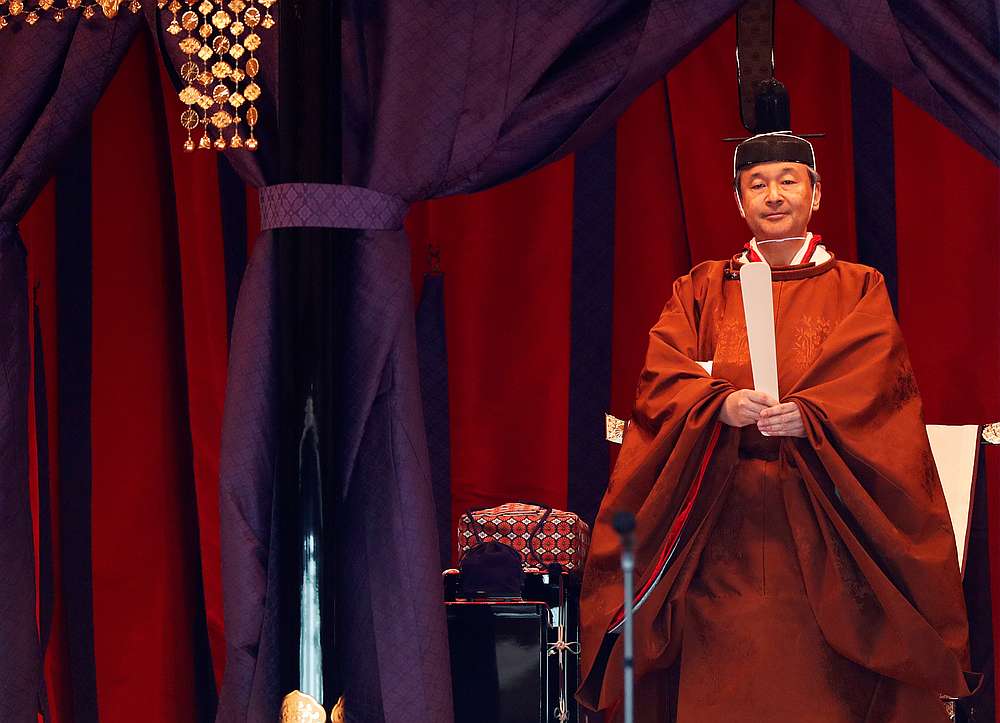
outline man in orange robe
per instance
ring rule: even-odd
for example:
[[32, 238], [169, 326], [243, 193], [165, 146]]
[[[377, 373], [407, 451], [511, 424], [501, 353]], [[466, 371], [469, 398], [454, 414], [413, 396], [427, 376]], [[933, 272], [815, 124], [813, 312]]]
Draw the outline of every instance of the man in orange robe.
[[[672, 295], [653, 330], [630, 424], [596, 524], [584, 578], [582, 609], [583, 683], [578, 697], [591, 708], [614, 710], [622, 698], [622, 597], [618, 538], [610, 524], [615, 511], [628, 510], [636, 514], [635, 669], [637, 683], [636, 722], [741, 723], [800, 721], [811, 723], [944, 723], [949, 719], [940, 698], [970, 695], [968, 631], [954, 536], [925, 429], [919, 393], [882, 276], [871, 267], [837, 260], [806, 228], [821, 199], [811, 144], [783, 132], [756, 136], [738, 146], [734, 168], [737, 203], [754, 235], [745, 252], [727, 261], [706, 261], [675, 282]], [[754, 390], [739, 273], [742, 263], [764, 259], [771, 267], [780, 402]]]

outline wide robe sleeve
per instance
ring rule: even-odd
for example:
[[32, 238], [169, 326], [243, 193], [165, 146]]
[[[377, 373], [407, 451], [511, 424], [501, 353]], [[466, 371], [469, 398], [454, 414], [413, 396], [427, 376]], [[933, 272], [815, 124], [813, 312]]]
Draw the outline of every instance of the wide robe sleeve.
[[873, 671], [914, 686], [955, 697], [970, 695], [967, 623], [953, 530], [926, 432], [919, 393], [905, 347], [881, 276], [874, 271], [864, 295], [826, 340], [817, 358], [784, 400], [799, 404], [808, 438], [783, 440], [782, 458], [801, 472], [803, 485], [785, 487], [785, 503], [808, 598], [826, 641], [840, 654]]
[[[653, 329], [631, 419], [611, 481], [597, 517], [584, 576], [581, 608], [583, 684], [578, 698], [592, 709], [605, 708], [621, 697], [620, 675], [605, 675], [605, 670], [621, 670], [621, 647], [618, 635], [608, 633], [620, 618], [623, 605], [619, 541], [610, 521], [619, 509], [636, 513], [636, 577], [639, 597], [647, 585], [647, 598], [635, 616], [637, 646], [635, 652], [637, 674], [667, 665], [676, 654], [680, 636], [677, 629], [684, 590], [705, 539], [689, 531], [706, 532], [736, 459], [738, 433], [717, 421], [719, 409], [733, 387], [727, 380], [710, 377], [698, 363], [699, 298], [704, 298], [706, 277], [693, 274], [676, 280], [671, 297]], [[669, 567], [665, 560], [672, 547]]]

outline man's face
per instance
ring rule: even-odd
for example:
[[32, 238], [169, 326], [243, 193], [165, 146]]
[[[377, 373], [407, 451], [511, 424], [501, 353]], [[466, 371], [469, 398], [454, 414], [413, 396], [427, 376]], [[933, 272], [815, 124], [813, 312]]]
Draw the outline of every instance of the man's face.
[[755, 165], [741, 171], [739, 181], [739, 194], [746, 222], [757, 240], [804, 236], [812, 212], [820, 206], [820, 188], [818, 182], [814, 188], [804, 164], [789, 162], [775, 162]]

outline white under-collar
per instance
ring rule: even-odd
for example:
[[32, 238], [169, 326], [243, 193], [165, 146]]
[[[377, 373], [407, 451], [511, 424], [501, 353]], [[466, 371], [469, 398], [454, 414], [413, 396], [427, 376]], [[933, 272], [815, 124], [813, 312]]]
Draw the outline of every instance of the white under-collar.
[[[790, 262], [788, 266], [793, 266], [801, 264], [813, 236], [812, 232], [807, 232], [803, 242]], [[810, 260], [817, 265], [830, 260], [831, 256], [826, 250], [824, 244], [818, 243]], [[752, 238], [749, 243], [751, 247], [765, 264], [767, 259], [758, 247], [756, 239]], [[748, 252], [744, 251], [740, 258], [741, 263], [747, 263]]]

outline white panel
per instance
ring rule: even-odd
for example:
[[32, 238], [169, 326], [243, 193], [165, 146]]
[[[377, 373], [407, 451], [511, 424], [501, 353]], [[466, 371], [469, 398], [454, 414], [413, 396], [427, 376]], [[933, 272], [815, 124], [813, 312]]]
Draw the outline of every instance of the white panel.
[[973, 480], [976, 457], [978, 453], [978, 425], [953, 426], [949, 425], [927, 425], [927, 431], [936, 465], [940, 476], [956, 538], [960, 566], [964, 569], [965, 553], [972, 500]]
[[771, 272], [769, 265], [763, 262], [746, 263], [740, 267], [740, 281], [746, 322], [749, 350], [755, 390], [764, 392], [779, 401], [778, 382]]

